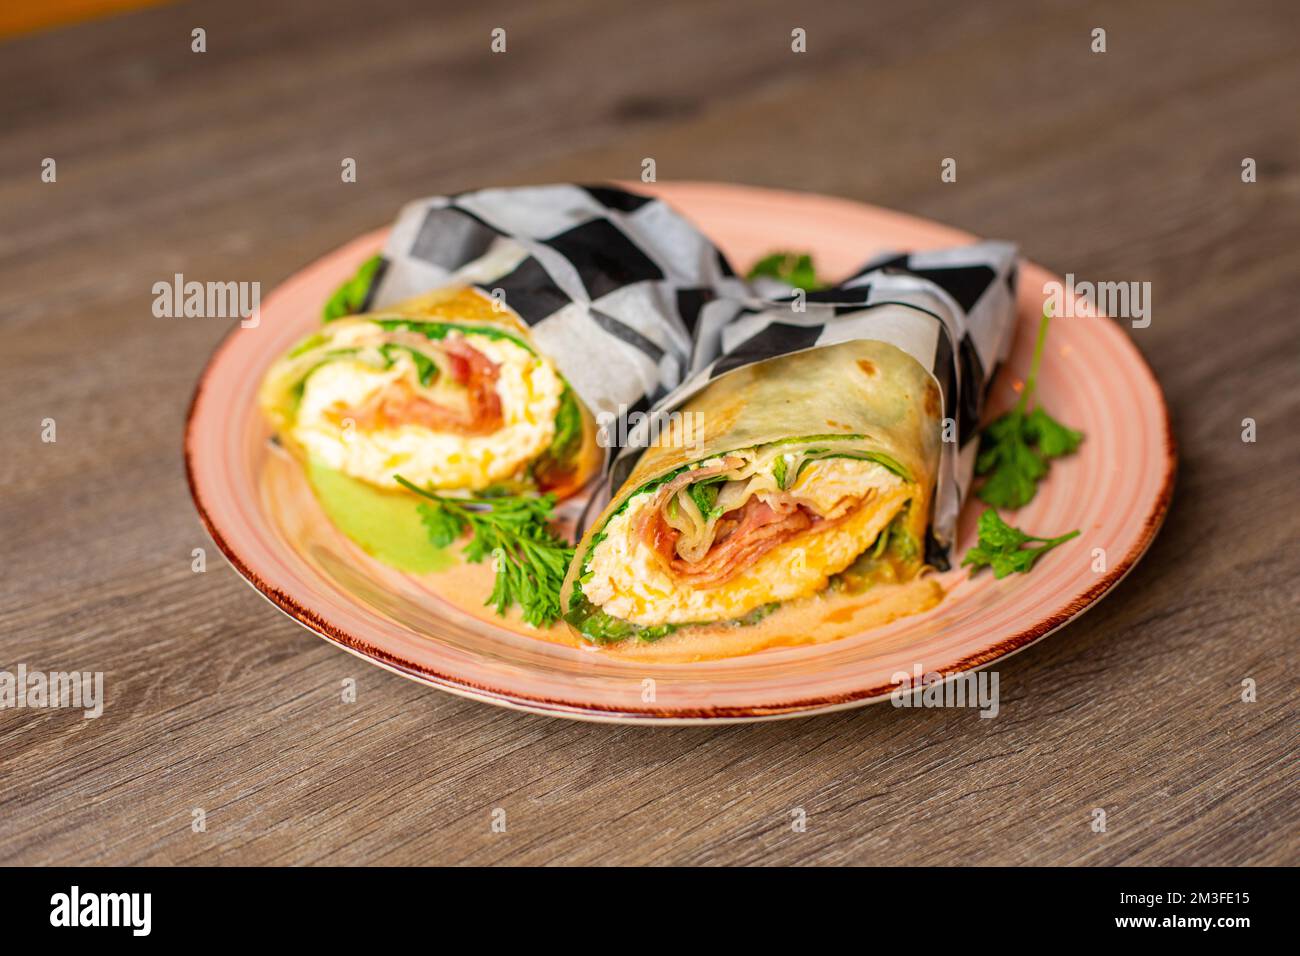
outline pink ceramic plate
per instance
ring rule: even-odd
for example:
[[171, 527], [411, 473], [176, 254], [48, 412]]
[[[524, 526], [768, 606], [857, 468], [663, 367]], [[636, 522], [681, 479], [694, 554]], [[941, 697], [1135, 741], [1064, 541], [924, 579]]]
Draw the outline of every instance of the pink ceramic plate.
[[[1159, 384], [1120, 326], [1106, 318], [1065, 318], [1054, 322], [1037, 392], [1044, 407], [1088, 436], [1077, 455], [1056, 462], [1035, 500], [1015, 515], [1014, 523], [1036, 534], [1081, 528], [1081, 536], [1049, 553], [1032, 573], [996, 581], [987, 570], [971, 580], [963, 569], [941, 575], [949, 596], [932, 611], [824, 645], [772, 649], [741, 658], [686, 664], [636, 664], [577, 647], [546, 642], [457, 609], [411, 579], [380, 564], [331, 530], [298, 472], [272, 466], [267, 432], [255, 406], [256, 387], [268, 365], [318, 322], [322, 305], [332, 290], [383, 244], [378, 231], [358, 239], [299, 272], [265, 300], [259, 327], [234, 330], [218, 349], [198, 385], [190, 412], [185, 449], [191, 491], [204, 524], [233, 566], [276, 606], [319, 635], [388, 669], [462, 696], [546, 714], [597, 720], [657, 723], [756, 720], [844, 709], [888, 697], [897, 672], [932, 671], [948, 675], [988, 665], [1061, 628], [1112, 589], [1149, 547], [1169, 506], [1177, 457]], [[811, 249], [823, 274], [835, 277], [883, 250], [922, 249], [973, 241], [961, 231], [857, 203], [818, 196], [711, 184], [666, 184], [651, 188], [697, 223], [742, 268], [773, 248]], [[1048, 272], [1028, 263], [1021, 266], [1019, 327], [1012, 359], [993, 386], [993, 413], [1011, 405], [1028, 366]], [[978, 502], [963, 514], [958, 556], [973, 543]], [[653, 702], [643, 700], [647, 677], [655, 680]]]

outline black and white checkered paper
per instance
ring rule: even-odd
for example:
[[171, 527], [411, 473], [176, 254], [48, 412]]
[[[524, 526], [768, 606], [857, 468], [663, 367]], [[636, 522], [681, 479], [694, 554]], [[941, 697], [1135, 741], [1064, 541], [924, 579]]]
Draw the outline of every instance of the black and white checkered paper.
[[[977, 426], [989, 382], [1009, 351], [1015, 323], [1016, 248], [999, 241], [877, 258], [834, 287], [806, 294], [783, 294], [767, 279], [749, 285], [737, 278], [725, 256], [694, 226], [659, 200], [612, 187], [563, 184], [486, 190], [420, 200], [404, 207], [391, 233], [364, 309], [379, 310], [446, 285], [467, 284], [497, 296], [528, 325], [533, 340], [554, 362], [590, 410], [604, 421], [624, 420], [635, 411], [649, 413], [629, 435], [584, 514], [590, 520], [631, 471], [643, 449], [654, 416], [673, 411], [716, 378], [739, 367], [796, 352], [855, 339], [879, 339], [900, 347], [933, 373], [942, 390], [946, 416], [955, 422], [956, 442], [943, 444], [932, 525], [931, 559], [942, 563], [954, 538], [957, 514], [971, 484], [978, 442]], [[606, 435], [627, 434], [623, 427], [610, 425]]]
[[745, 287], [720, 251], [694, 226], [661, 201], [612, 187], [567, 184], [485, 190], [415, 201], [402, 210], [385, 247], [383, 262], [364, 310], [377, 311], [445, 285], [467, 284], [496, 295], [525, 322], [536, 345], [553, 361], [592, 413], [614, 419], [646, 410], [685, 380], [695, 348], [693, 331], [703, 305], [722, 296], [745, 295]]
[[[942, 443], [929, 554], [930, 561], [943, 567], [954, 539], [958, 512], [970, 489], [978, 446], [978, 425], [990, 381], [1009, 353], [1015, 325], [1016, 246], [1003, 242], [985, 242], [951, 249], [884, 256], [872, 261], [834, 287], [806, 294], [765, 300], [719, 297], [703, 306], [695, 328], [696, 342], [689, 379], [653, 407], [651, 417], [671, 412], [718, 377], [734, 369], [784, 355], [857, 339], [881, 340], [897, 346], [933, 373], [942, 390], [945, 417], [953, 420], [955, 441]], [[613, 463], [606, 483], [586, 513], [589, 521], [627, 477], [641, 453], [649, 428], [649, 420], [628, 437], [628, 445]]]

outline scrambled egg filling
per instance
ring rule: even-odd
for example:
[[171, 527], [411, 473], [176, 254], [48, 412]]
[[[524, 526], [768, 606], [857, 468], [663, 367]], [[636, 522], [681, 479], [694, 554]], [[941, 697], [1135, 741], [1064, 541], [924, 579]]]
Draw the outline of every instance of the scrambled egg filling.
[[437, 431], [413, 423], [366, 430], [338, 414], [341, 409], [358, 408], [403, 377], [418, 390], [419, 376], [413, 358], [398, 351], [390, 368], [383, 369], [344, 356], [320, 365], [305, 380], [291, 436], [312, 456], [330, 468], [383, 487], [398, 487], [392, 476], [397, 474], [421, 486], [475, 491], [516, 476], [552, 442], [564, 385], [551, 362], [506, 339], [452, 332], [447, 339], [460, 338], [500, 367], [496, 388], [500, 399], [503, 427], [487, 435], [466, 435]]
[[636, 495], [605, 527], [605, 537], [592, 549], [582, 587], [587, 598], [611, 616], [643, 626], [713, 622], [738, 618], [765, 604], [806, 597], [825, 588], [831, 575], [841, 572], [873, 544], [912, 495], [911, 485], [875, 462], [846, 459], [811, 460], [787, 490], [819, 514], [831, 513], [847, 499], [862, 499], [870, 490], [873, 497], [844, 520], [821, 529], [817, 525], [761, 556], [753, 565], [716, 587], [700, 588], [676, 578], [636, 531], [647, 508], [656, 504], [658, 496], [654, 490]]

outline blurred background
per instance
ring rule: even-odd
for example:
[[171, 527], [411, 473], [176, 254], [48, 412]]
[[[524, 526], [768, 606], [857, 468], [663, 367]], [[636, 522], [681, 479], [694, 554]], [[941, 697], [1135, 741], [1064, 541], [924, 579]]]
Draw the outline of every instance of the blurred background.
[[[1300, 57], [1294, 1], [907, 2], [432, 3], [413, 0], [156, 3], [10, 0], [0, 13], [0, 572], [0, 628], [7, 659], [110, 671], [114, 708], [99, 721], [7, 714], [0, 721], [0, 862], [103, 861], [388, 861], [399, 844], [421, 859], [569, 861], [872, 860], [887, 852], [969, 862], [1295, 862], [1295, 800], [1267, 780], [1293, 750], [1279, 726], [1294, 709], [1274, 696], [1264, 729], [1230, 706], [1245, 672], [1286, 684], [1294, 669], [1296, 302], [1300, 297]], [[180, 456], [184, 414], [200, 369], [232, 322], [152, 318], [153, 283], [172, 277], [262, 282], [263, 294], [317, 257], [390, 219], [411, 198], [489, 185], [638, 178], [648, 156], [661, 180], [717, 180], [843, 195], [1019, 243], [1024, 255], [1063, 275], [1153, 283], [1153, 324], [1130, 334], [1166, 388], [1183, 460], [1173, 512], [1152, 551], [1115, 598], [1003, 670], [1016, 713], [993, 729], [941, 712], [902, 722], [888, 707], [764, 727], [647, 731], [568, 725], [470, 704], [377, 671], [357, 728], [322, 723], [307, 687], [333, 687], [359, 666], [275, 613], [210, 552], [212, 574], [191, 574], [190, 549], [207, 543], [188, 499]], [[548, 816], [540, 837], [509, 850], [479, 831], [478, 816], [504, 793]], [[1121, 687], [1160, 688], [1160, 703], [1134, 698], [1142, 734], [1119, 741], [1093, 708]], [[187, 838], [190, 793], [218, 794], [235, 828], [200, 846]], [[1085, 819], [1099, 781], [1139, 824], [1106, 842], [1091, 839]], [[796, 844], [773, 836], [795, 791], [836, 822]], [[643, 813], [619, 824], [630, 780]], [[310, 819], [310, 834], [275, 831], [275, 821]], [[58, 419], [58, 445], [37, 440], [45, 417]], [[1243, 417], [1258, 421], [1259, 443], [1240, 442]], [[453, 853], [437, 835], [465, 823]], [[340, 181], [343, 158], [356, 159], [357, 182]], [[957, 159], [957, 182], [940, 180], [945, 157]], [[1181, 753], [1177, 776], [1149, 772]], [[792, 51], [792, 29], [806, 31], [806, 53]], [[506, 53], [490, 50], [495, 29], [505, 29]], [[57, 181], [42, 181], [44, 159], [57, 161]]]

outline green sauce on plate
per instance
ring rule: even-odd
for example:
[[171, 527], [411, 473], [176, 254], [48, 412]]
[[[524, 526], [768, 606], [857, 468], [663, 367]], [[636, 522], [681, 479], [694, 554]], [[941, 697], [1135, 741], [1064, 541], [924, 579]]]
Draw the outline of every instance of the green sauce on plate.
[[313, 461], [307, 468], [308, 478], [318, 500], [332, 523], [350, 539], [370, 555], [396, 569], [409, 573], [422, 574], [444, 570], [456, 561], [447, 549], [436, 549], [430, 542], [417, 509], [419, 499], [407, 493], [384, 491]]

